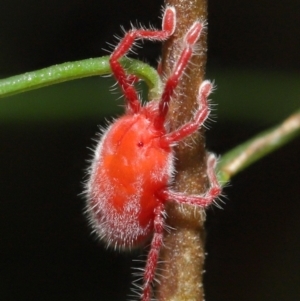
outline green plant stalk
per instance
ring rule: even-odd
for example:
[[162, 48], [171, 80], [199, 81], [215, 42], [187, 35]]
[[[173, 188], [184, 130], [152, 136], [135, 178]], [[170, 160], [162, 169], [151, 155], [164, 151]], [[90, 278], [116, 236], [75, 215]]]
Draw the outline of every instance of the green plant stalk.
[[263, 157], [284, 145], [300, 134], [300, 110], [293, 114], [280, 124], [259, 134], [251, 139], [234, 148], [222, 156], [222, 157], [217, 166], [218, 172], [218, 177], [221, 183], [224, 184], [228, 182], [232, 177], [247, 167]]
[[[109, 63], [109, 56], [105, 56], [100, 58], [94, 58], [78, 61], [65, 63], [48, 67], [35, 71], [25, 73], [0, 80], [0, 98], [13, 95], [19, 93], [28, 91], [51, 85], [85, 77], [100, 75], [112, 74]], [[129, 73], [137, 76], [145, 81], [149, 88], [149, 99], [156, 99], [160, 97], [162, 89], [161, 81], [157, 71], [147, 64], [137, 60], [126, 58], [122, 58], [120, 61]]]
[[[224, 154], [220, 160], [217, 167], [219, 180], [224, 184], [228, 182], [232, 177], [253, 163], [287, 143], [300, 134], [300, 111], [297, 111], [279, 125], [261, 133]], [[44, 87], [63, 82], [91, 76], [111, 74], [111, 70], [109, 64], [109, 56], [105, 56], [100, 58], [94, 58], [78, 61], [65, 63], [3, 79], [0, 80], [0, 98]], [[162, 88], [162, 83], [157, 71], [147, 64], [137, 60], [126, 58], [121, 58], [121, 64], [127, 69], [128, 73], [133, 74], [144, 80], [149, 88], [149, 99], [151, 100], [160, 98]]]

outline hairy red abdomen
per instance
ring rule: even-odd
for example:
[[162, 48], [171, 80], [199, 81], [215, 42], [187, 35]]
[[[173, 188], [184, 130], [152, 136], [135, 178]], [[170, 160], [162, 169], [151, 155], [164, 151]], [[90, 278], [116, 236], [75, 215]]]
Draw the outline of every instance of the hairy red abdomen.
[[173, 167], [173, 155], [171, 149], [160, 148], [159, 141], [164, 132], [155, 129], [150, 106], [142, 109], [140, 113], [126, 115], [116, 120], [108, 129], [98, 144], [91, 172], [91, 176], [88, 186], [89, 201], [87, 207], [95, 231], [110, 244], [116, 247], [127, 248], [138, 246], [151, 234], [153, 229], [154, 211], [161, 201], [157, 197], [157, 192], [166, 188], [171, 178]]

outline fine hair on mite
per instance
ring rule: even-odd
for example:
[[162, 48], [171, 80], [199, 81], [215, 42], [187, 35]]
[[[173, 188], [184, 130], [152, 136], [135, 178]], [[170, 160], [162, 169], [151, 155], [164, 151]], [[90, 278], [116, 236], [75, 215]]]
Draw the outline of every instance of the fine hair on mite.
[[194, 52], [195, 46], [203, 30], [205, 23], [197, 20], [190, 25], [182, 41], [182, 50], [174, 65], [173, 70], [169, 76], [164, 78], [164, 86], [160, 99], [152, 100], [143, 105], [140, 101], [134, 84], [139, 78], [128, 74], [119, 61], [124, 56], [129, 52], [135, 41], [143, 39], [147, 40], [164, 41], [174, 34], [176, 26], [176, 9], [172, 6], [167, 6], [164, 11], [161, 30], [149, 29], [133, 29], [127, 32], [110, 55], [109, 61], [112, 72], [120, 87], [125, 97], [125, 111], [124, 115], [116, 119], [104, 132], [97, 144], [88, 173], [88, 179], [85, 184], [86, 204], [86, 212], [93, 231], [108, 246], [118, 249], [130, 249], [142, 246], [150, 239], [151, 243], [143, 275], [143, 284], [141, 288], [140, 299], [144, 301], [150, 301], [152, 294], [151, 285], [154, 279], [160, 250], [163, 242], [166, 215], [165, 208], [166, 202], [174, 202], [206, 208], [222, 193], [215, 173], [216, 157], [212, 154], [207, 154], [207, 173], [210, 184], [209, 188], [204, 194], [192, 195], [172, 190], [172, 184], [175, 158], [173, 148], [176, 144], [197, 131], [204, 123], [209, 116], [210, 110], [208, 103], [208, 97], [214, 87], [211, 82], [207, 80], [203, 81], [199, 87], [197, 100], [198, 106], [192, 119], [173, 131], [169, 131], [166, 124], [166, 117], [172, 97], [177, 97], [174, 92]]

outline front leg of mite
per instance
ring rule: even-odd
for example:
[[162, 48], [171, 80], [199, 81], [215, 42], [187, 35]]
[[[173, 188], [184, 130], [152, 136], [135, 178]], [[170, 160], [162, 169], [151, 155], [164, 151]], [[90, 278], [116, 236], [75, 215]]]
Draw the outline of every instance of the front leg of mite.
[[170, 37], [174, 33], [176, 25], [176, 13], [175, 8], [171, 6], [167, 6], [164, 12], [162, 26], [162, 30], [144, 29], [133, 29], [126, 33], [124, 37], [116, 47], [111, 55], [109, 60], [111, 69], [121, 88], [125, 96], [127, 103], [127, 108], [130, 112], [137, 113], [140, 111], [141, 105], [138, 99], [139, 99], [138, 94], [133, 85], [133, 83], [138, 79], [134, 76], [128, 75], [126, 71], [121, 64], [119, 60], [129, 52], [135, 40], [144, 40], [163, 41]]

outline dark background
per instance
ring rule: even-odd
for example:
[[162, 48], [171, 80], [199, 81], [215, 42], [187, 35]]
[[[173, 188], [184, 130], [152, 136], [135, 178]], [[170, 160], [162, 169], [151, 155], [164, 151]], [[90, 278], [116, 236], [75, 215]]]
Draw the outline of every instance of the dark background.
[[[12, 74], [28, 71], [62, 62], [107, 54], [102, 48], [108, 49], [107, 42], [115, 43], [114, 34], [121, 35], [120, 24], [129, 30], [131, 21], [135, 26], [139, 23], [146, 25], [152, 24], [160, 28], [160, 12], [163, 2], [158, 0], [146, 1], [66, 1], [43, 1], [29, 0], [25, 2], [18, 0], [1, 0], [0, 36], [1, 40], [0, 73], [5, 74]], [[300, 44], [299, 34], [300, 22], [300, 2], [295, 0], [279, 1], [264, 0], [242, 1], [209, 1], [209, 64], [215, 64], [219, 66], [243, 66], [265, 68], [269, 68], [273, 70], [299, 70], [300, 66], [299, 54]], [[139, 52], [140, 56], [155, 62], [160, 50], [160, 45], [151, 43], [147, 47]]]
[[[101, 111], [98, 118], [85, 116], [72, 118], [76, 101], [68, 109], [64, 109], [63, 117], [58, 117], [51, 111], [47, 119], [37, 120], [6, 116], [5, 122], [0, 122], [0, 180], [1, 186], [0, 209], [0, 291], [2, 300], [125, 300], [130, 291], [132, 259], [140, 256], [139, 252], [124, 255], [106, 249], [92, 237], [83, 214], [84, 200], [78, 195], [82, 190], [85, 169], [91, 152], [86, 148], [91, 146], [98, 125], [103, 123]], [[300, 143], [298, 139], [249, 168], [232, 180], [231, 185], [225, 189], [226, 196], [224, 210], [212, 208], [208, 211], [207, 230], [207, 252], [205, 283], [207, 301], [259, 301], [300, 300], [300, 263], [299, 257], [300, 241], [299, 237], [300, 229], [299, 209], [300, 197], [299, 178], [300, 162], [299, 157]], [[120, 24], [128, 29], [131, 21], [160, 26], [159, 15], [162, 1], [7, 1], [0, 0], [0, 73], [3, 77], [37, 69], [59, 63], [107, 54], [102, 48], [110, 49], [106, 42], [115, 43], [114, 34], [121, 35]], [[299, 79], [300, 23], [300, 3], [296, 1], [279, 2], [268, 0], [232, 1], [209, 1], [209, 31], [208, 78], [215, 78], [221, 94], [223, 82], [229, 81], [225, 74], [237, 74], [236, 79], [250, 73], [248, 83], [251, 87], [258, 79], [253, 77], [253, 72], [263, 79], [258, 91], [268, 84], [269, 75], [281, 79], [265, 93], [273, 98], [272, 90], [277, 89], [287, 96], [291, 91], [284, 83], [291, 82], [290, 77]], [[261, 103], [258, 108], [265, 113], [265, 119], [259, 118], [246, 107], [239, 108], [234, 116], [223, 114], [221, 107], [217, 123], [213, 123], [208, 134], [208, 148], [219, 155], [283, 118], [289, 104], [284, 97], [272, 105]], [[160, 51], [160, 44], [148, 44], [139, 51], [139, 58], [155, 63]], [[255, 103], [260, 94], [246, 88], [243, 93]], [[55, 99], [61, 91], [44, 89]], [[16, 110], [19, 103], [12, 97], [7, 100]], [[97, 101], [97, 92], [88, 90], [88, 94]], [[228, 88], [230, 95], [225, 97], [234, 98], [235, 89]], [[23, 115], [27, 116], [26, 100], [21, 103], [24, 108]], [[41, 94], [27, 93], [24, 97], [36, 97]], [[68, 99], [69, 88], [64, 91], [64, 97]], [[71, 88], [82, 84], [76, 82]], [[299, 108], [299, 93], [296, 102]]]

